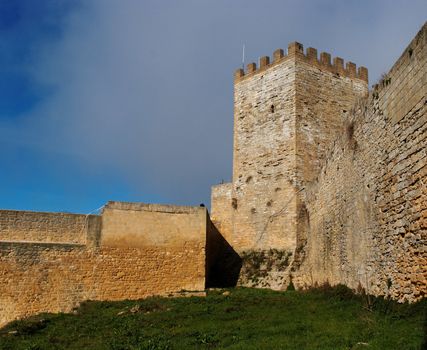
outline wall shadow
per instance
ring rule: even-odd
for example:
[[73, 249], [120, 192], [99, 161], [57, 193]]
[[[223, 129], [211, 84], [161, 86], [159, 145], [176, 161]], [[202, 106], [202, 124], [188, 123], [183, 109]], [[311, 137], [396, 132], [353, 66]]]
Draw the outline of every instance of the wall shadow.
[[207, 222], [206, 257], [206, 277], [205, 288], [218, 288], [233, 287], [237, 285], [237, 283], [242, 265], [242, 260], [237, 253], [225, 239], [208, 217]]

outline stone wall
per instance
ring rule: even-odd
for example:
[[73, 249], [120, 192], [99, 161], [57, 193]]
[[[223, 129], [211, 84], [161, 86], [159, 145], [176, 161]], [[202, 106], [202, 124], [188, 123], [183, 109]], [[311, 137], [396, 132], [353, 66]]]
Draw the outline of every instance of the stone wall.
[[378, 295], [389, 295], [395, 299], [413, 301], [426, 295], [427, 289], [427, 252], [425, 243], [427, 238], [427, 172], [426, 55], [426, 24], [391, 70], [374, 89], [367, 100], [362, 100], [348, 113], [342, 135], [330, 149], [318, 178], [304, 193], [306, 208], [307, 245], [301, 251], [302, 268], [295, 275], [295, 282], [301, 287], [327, 282], [334, 284], [343, 283], [353, 288], [362, 287], [369, 292]]
[[426, 269], [426, 150], [426, 24], [422, 29], [390, 71], [368, 96], [368, 71], [363, 67], [357, 69], [354, 63], [331, 57], [328, 53], [317, 54], [316, 49], [308, 48], [305, 53], [300, 43], [290, 43], [286, 56], [283, 50], [275, 50], [272, 63], [267, 56], [261, 57], [259, 68], [252, 62], [244, 72], [241, 68], [235, 72], [233, 176], [231, 187], [228, 183], [212, 189], [212, 206], [215, 224], [242, 258], [240, 284], [278, 288], [286, 286], [290, 272], [299, 288], [320, 283], [343, 283], [353, 288], [361, 287], [374, 294], [386, 294], [400, 300], [415, 300], [425, 295], [427, 282]]
[[[306, 243], [305, 226], [305, 206], [300, 194], [306, 185], [315, 179], [328, 146], [337, 136], [343, 126], [344, 118], [356, 101], [367, 94], [367, 69], [361, 66], [357, 72], [355, 64], [348, 62], [345, 68], [342, 58], [335, 58], [332, 63], [329, 53], [321, 53], [318, 59], [316, 49], [308, 48], [305, 53], [302, 44], [294, 42], [289, 45], [286, 56], [282, 49], [275, 50], [272, 63], [267, 56], [261, 58], [259, 68], [253, 63], [248, 65], [246, 73], [239, 69], [235, 75], [234, 98], [234, 123], [233, 178], [230, 200], [229, 184], [212, 187], [212, 202], [213, 220], [219, 229], [244, 259], [242, 272], [249, 272], [239, 281], [259, 281], [259, 285], [277, 288], [286, 287], [289, 278], [281, 276], [276, 284], [278, 274], [289, 273], [292, 261], [301, 257], [296, 253]], [[283, 258], [279, 269], [274, 268], [262, 279], [251, 277], [254, 264], [264, 269], [276, 255]]]
[[69, 312], [83, 300], [108, 300], [135, 299], [153, 295], [165, 295], [181, 290], [202, 290], [206, 286], [228, 286], [237, 283], [259, 287], [286, 288], [291, 275], [296, 286], [302, 288], [328, 282], [332, 284], [343, 283], [352, 288], [363, 288], [370, 293], [390, 296], [401, 301], [415, 301], [427, 294], [427, 117], [426, 110], [427, 24], [422, 29], [393, 67], [367, 98], [367, 70], [350, 62], [345, 67], [341, 57], [330, 62], [330, 55], [308, 48], [305, 53], [301, 44], [291, 43], [286, 56], [281, 49], [275, 51], [273, 62], [262, 56], [258, 70], [252, 62], [245, 72], [238, 70], [235, 76], [233, 183], [214, 186], [212, 193], [212, 222], [205, 208], [111, 202], [106, 205], [101, 216], [57, 213], [39, 213], [0, 210], [0, 324], [39, 312]]
[[46, 311], [57, 312], [61, 311], [68, 312], [81, 301], [90, 298], [86, 293], [85, 283], [87, 279], [82, 270], [82, 265], [86, 266], [87, 275], [93, 276], [91, 262], [87, 261], [88, 255], [85, 245], [71, 244], [39, 243], [7, 242], [0, 242], [0, 326], [15, 319]]
[[[343, 124], [343, 115], [347, 114], [358, 98], [367, 95], [367, 70], [362, 66], [357, 72], [355, 63], [348, 62], [345, 68], [343, 59], [336, 57], [332, 62], [329, 53], [321, 53], [320, 58], [317, 57], [317, 50], [309, 47], [305, 53], [301, 44], [295, 42], [289, 45], [287, 55], [280, 49], [275, 51], [272, 64], [267, 56], [261, 58], [259, 70], [254, 63], [248, 65], [246, 75], [242, 70], [238, 70], [235, 75], [234, 146], [232, 204], [232, 244], [238, 251], [272, 249], [295, 251], [297, 243], [299, 219], [304, 206], [300, 199], [299, 192], [303, 190], [304, 186], [316, 177], [327, 146], [335, 139]], [[222, 214], [224, 224], [218, 226], [224, 225], [229, 218]], [[214, 200], [212, 206], [216, 209]]]
[[194, 242], [199, 243], [206, 233], [207, 210], [203, 207], [196, 207], [152, 204], [136, 203], [114, 202], [108, 202], [104, 208], [102, 214], [102, 232], [101, 245], [112, 247], [146, 247], [151, 246], [160, 247], [164, 246], [175, 247], [182, 247], [193, 243]]
[[[0, 241], [0, 325], [12, 320], [40, 312], [69, 312], [83, 300], [108, 300], [135, 299], [153, 295], [164, 295], [182, 290], [203, 290], [205, 286], [206, 258], [206, 229], [207, 213], [205, 208], [199, 208], [122, 203], [113, 202], [108, 204], [104, 210], [102, 226], [92, 222], [91, 227], [98, 227], [98, 234], [90, 230], [87, 236], [88, 244], [82, 244], [10, 242]], [[102, 221], [98, 216], [91, 221]]]
[[25, 211], [5, 210], [0, 210], [0, 240], [5, 241], [24, 241], [47, 242], [63, 242], [81, 244], [85, 244], [88, 224], [88, 216], [84, 215], [63, 213], [49, 213]]
[[212, 221], [208, 217], [207, 224], [206, 258], [206, 288], [217, 288], [232, 287], [236, 286], [242, 264], [241, 258], [229, 243], [223, 236]]
[[296, 192], [293, 184], [295, 180], [295, 155], [296, 151], [295, 120], [295, 62], [291, 56], [286, 56], [279, 50], [272, 65], [266, 57], [261, 59], [259, 70], [254, 64], [249, 64], [247, 74], [241, 78], [237, 73], [234, 88], [234, 139], [233, 162], [233, 187], [232, 200], [233, 230], [231, 244], [238, 252], [273, 248], [294, 250], [295, 246], [296, 206]]
[[232, 183], [225, 183], [212, 186], [211, 191], [211, 211], [210, 216], [212, 221], [222, 235], [227, 241], [231, 242], [232, 238], [233, 227], [232, 192]]
[[332, 63], [330, 54], [321, 53], [319, 58], [316, 49], [308, 48], [304, 54], [302, 45], [299, 45], [295, 51], [296, 59], [296, 95], [295, 99], [296, 121], [296, 180], [294, 184], [298, 191], [297, 202], [296, 247], [293, 268], [297, 268], [299, 263], [302, 258], [301, 254], [307, 241], [307, 227], [308, 223], [307, 210], [303, 192], [318, 176], [321, 166], [325, 160], [326, 152], [335, 139], [342, 136], [346, 120], [352, 108], [358, 100], [366, 97], [368, 93], [367, 74], [367, 68], [359, 67], [359, 74], [356, 76], [356, 64], [347, 61], [345, 69], [343, 59], [335, 57]]
[[[324, 70], [319, 64], [316, 50], [310, 47], [304, 56], [302, 44], [296, 54], [296, 81], [295, 85], [296, 91], [295, 101], [296, 117], [297, 178], [297, 185], [299, 189], [316, 178], [320, 169], [320, 165], [324, 162], [325, 153], [329, 146], [337, 137], [341, 136], [345, 119], [358, 99], [366, 97], [368, 93], [368, 85], [366, 80]], [[337, 58], [343, 66], [343, 59], [335, 57], [334, 61], [337, 65]], [[326, 64], [330, 64], [330, 56], [327, 56]], [[348, 61], [347, 65], [353, 65], [355, 70], [355, 64]]]

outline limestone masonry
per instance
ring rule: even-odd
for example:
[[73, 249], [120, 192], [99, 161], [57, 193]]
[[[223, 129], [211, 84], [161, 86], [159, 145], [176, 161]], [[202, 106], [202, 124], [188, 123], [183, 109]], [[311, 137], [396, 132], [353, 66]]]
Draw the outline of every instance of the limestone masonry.
[[[207, 219], [206, 208], [200, 208], [109, 202], [105, 207], [101, 216], [94, 216], [5, 211], [0, 211], [0, 219], [2, 238], [0, 242], [0, 324], [39, 312], [69, 312], [83, 300], [107, 300], [136, 299], [155, 294], [163, 295], [182, 290], [203, 290], [205, 286]], [[16, 228], [12, 233], [11, 225]]]
[[321, 283], [342, 284], [378, 295], [386, 295], [401, 301], [415, 301], [425, 296], [427, 289], [427, 154], [426, 76], [427, 25], [425, 24], [387, 75], [369, 93], [367, 69], [348, 62], [345, 66], [342, 58], [333, 58], [310, 47], [305, 51], [300, 43], [290, 43], [286, 54], [280, 49], [275, 51], [272, 59], [261, 57], [258, 68], [254, 63], [248, 64], [246, 72], [238, 68], [234, 78], [234, 141], [232, 182], [212, 187], [212, 221], [243, 260], [239, 278], [239, 284], [284, 289], [291, 280], [297, 288], [306, 288]]
[[153, 295], [168, 295], [181, 290], [196, 291], [213, 286], [241, 285], [285, 289], [291, 281], [299, 289], [326, 283], [346, 285], [354, 289], [411, 303], [426, 296], [427, 290], [427, 67], [427, 23], [422, 28], [389, 72], [369, 91], [367, 69], [331, 56], [294, 42], [290, 44], [286, 53], [280, 49], [275, 51], [272, 59], [261, 57], [259, 67], [250, 63], [245, 71], [238, 69], [234, 77], [234, 138], [232, 182], [213, 186], [210, 218], [206, 208], [134, 203], [109, 202], [99, 216], [56, 213], [40, 213], [5, 210], [0, 211], [0, 324], [39, 312], [69, 312], [83, 300], [108, 300], [135, 299]]

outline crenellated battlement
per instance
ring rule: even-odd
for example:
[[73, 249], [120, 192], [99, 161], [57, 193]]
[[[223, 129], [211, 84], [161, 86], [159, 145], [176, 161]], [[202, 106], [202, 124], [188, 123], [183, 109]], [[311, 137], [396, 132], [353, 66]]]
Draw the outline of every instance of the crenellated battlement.
[[306, 62], [324, 71], [326, 71], [346, 77], [354, 79], [359, 79], [368, 82], [368, 72], [367, 68], [362, 66], [357, 69], [356, 64], [352, 62], [347, 62], [344, 66], [344, 59], [335, 56], [331, 62], [331, 55], [326, 52], [321, 52], [319, 58], [318, 56], [317, 49], [311, 47], [307, 48], [305, 54], [303, 45], [297, 42], [293, 42], [288, 45], [287, 54], [281, 49], [274, 50], [272, 62], [269, 56], [262, 56], [259, 60], [259, 67], [254, 63], [248, 63], [245, 71], [241, 68], [236, 70], [234, 76], [235, 83], [239, 82], [247, 77], [249, 77], [261, 72], [286, 60], [292, 59]]

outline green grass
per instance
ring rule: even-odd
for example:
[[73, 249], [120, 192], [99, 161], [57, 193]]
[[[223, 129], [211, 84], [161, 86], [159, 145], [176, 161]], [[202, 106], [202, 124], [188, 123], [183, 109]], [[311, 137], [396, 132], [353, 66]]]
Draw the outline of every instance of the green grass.
[[345, 286], [305, 292], [290, 291], [282, 292], [241, 288], [228, 290], [231, 294], [223, 296], [223, 291], [210, 291], [206, 297], [172, 298], [150, 298], [138, 301], [104, 302], [86, 302], [73, 314], [44, 314], [22, 321], [13, 322], [0, 330], [0, 349], [38, 349], [42, 350], [57, 349], [151, 349], [332, 349], [377, 349], [386, 350], [425, 349], [425, 318], [427, 307], [426, 301], [413, 305], [402, 305], [378, 299], [367, 309], [364, 297], [354, 296]]

